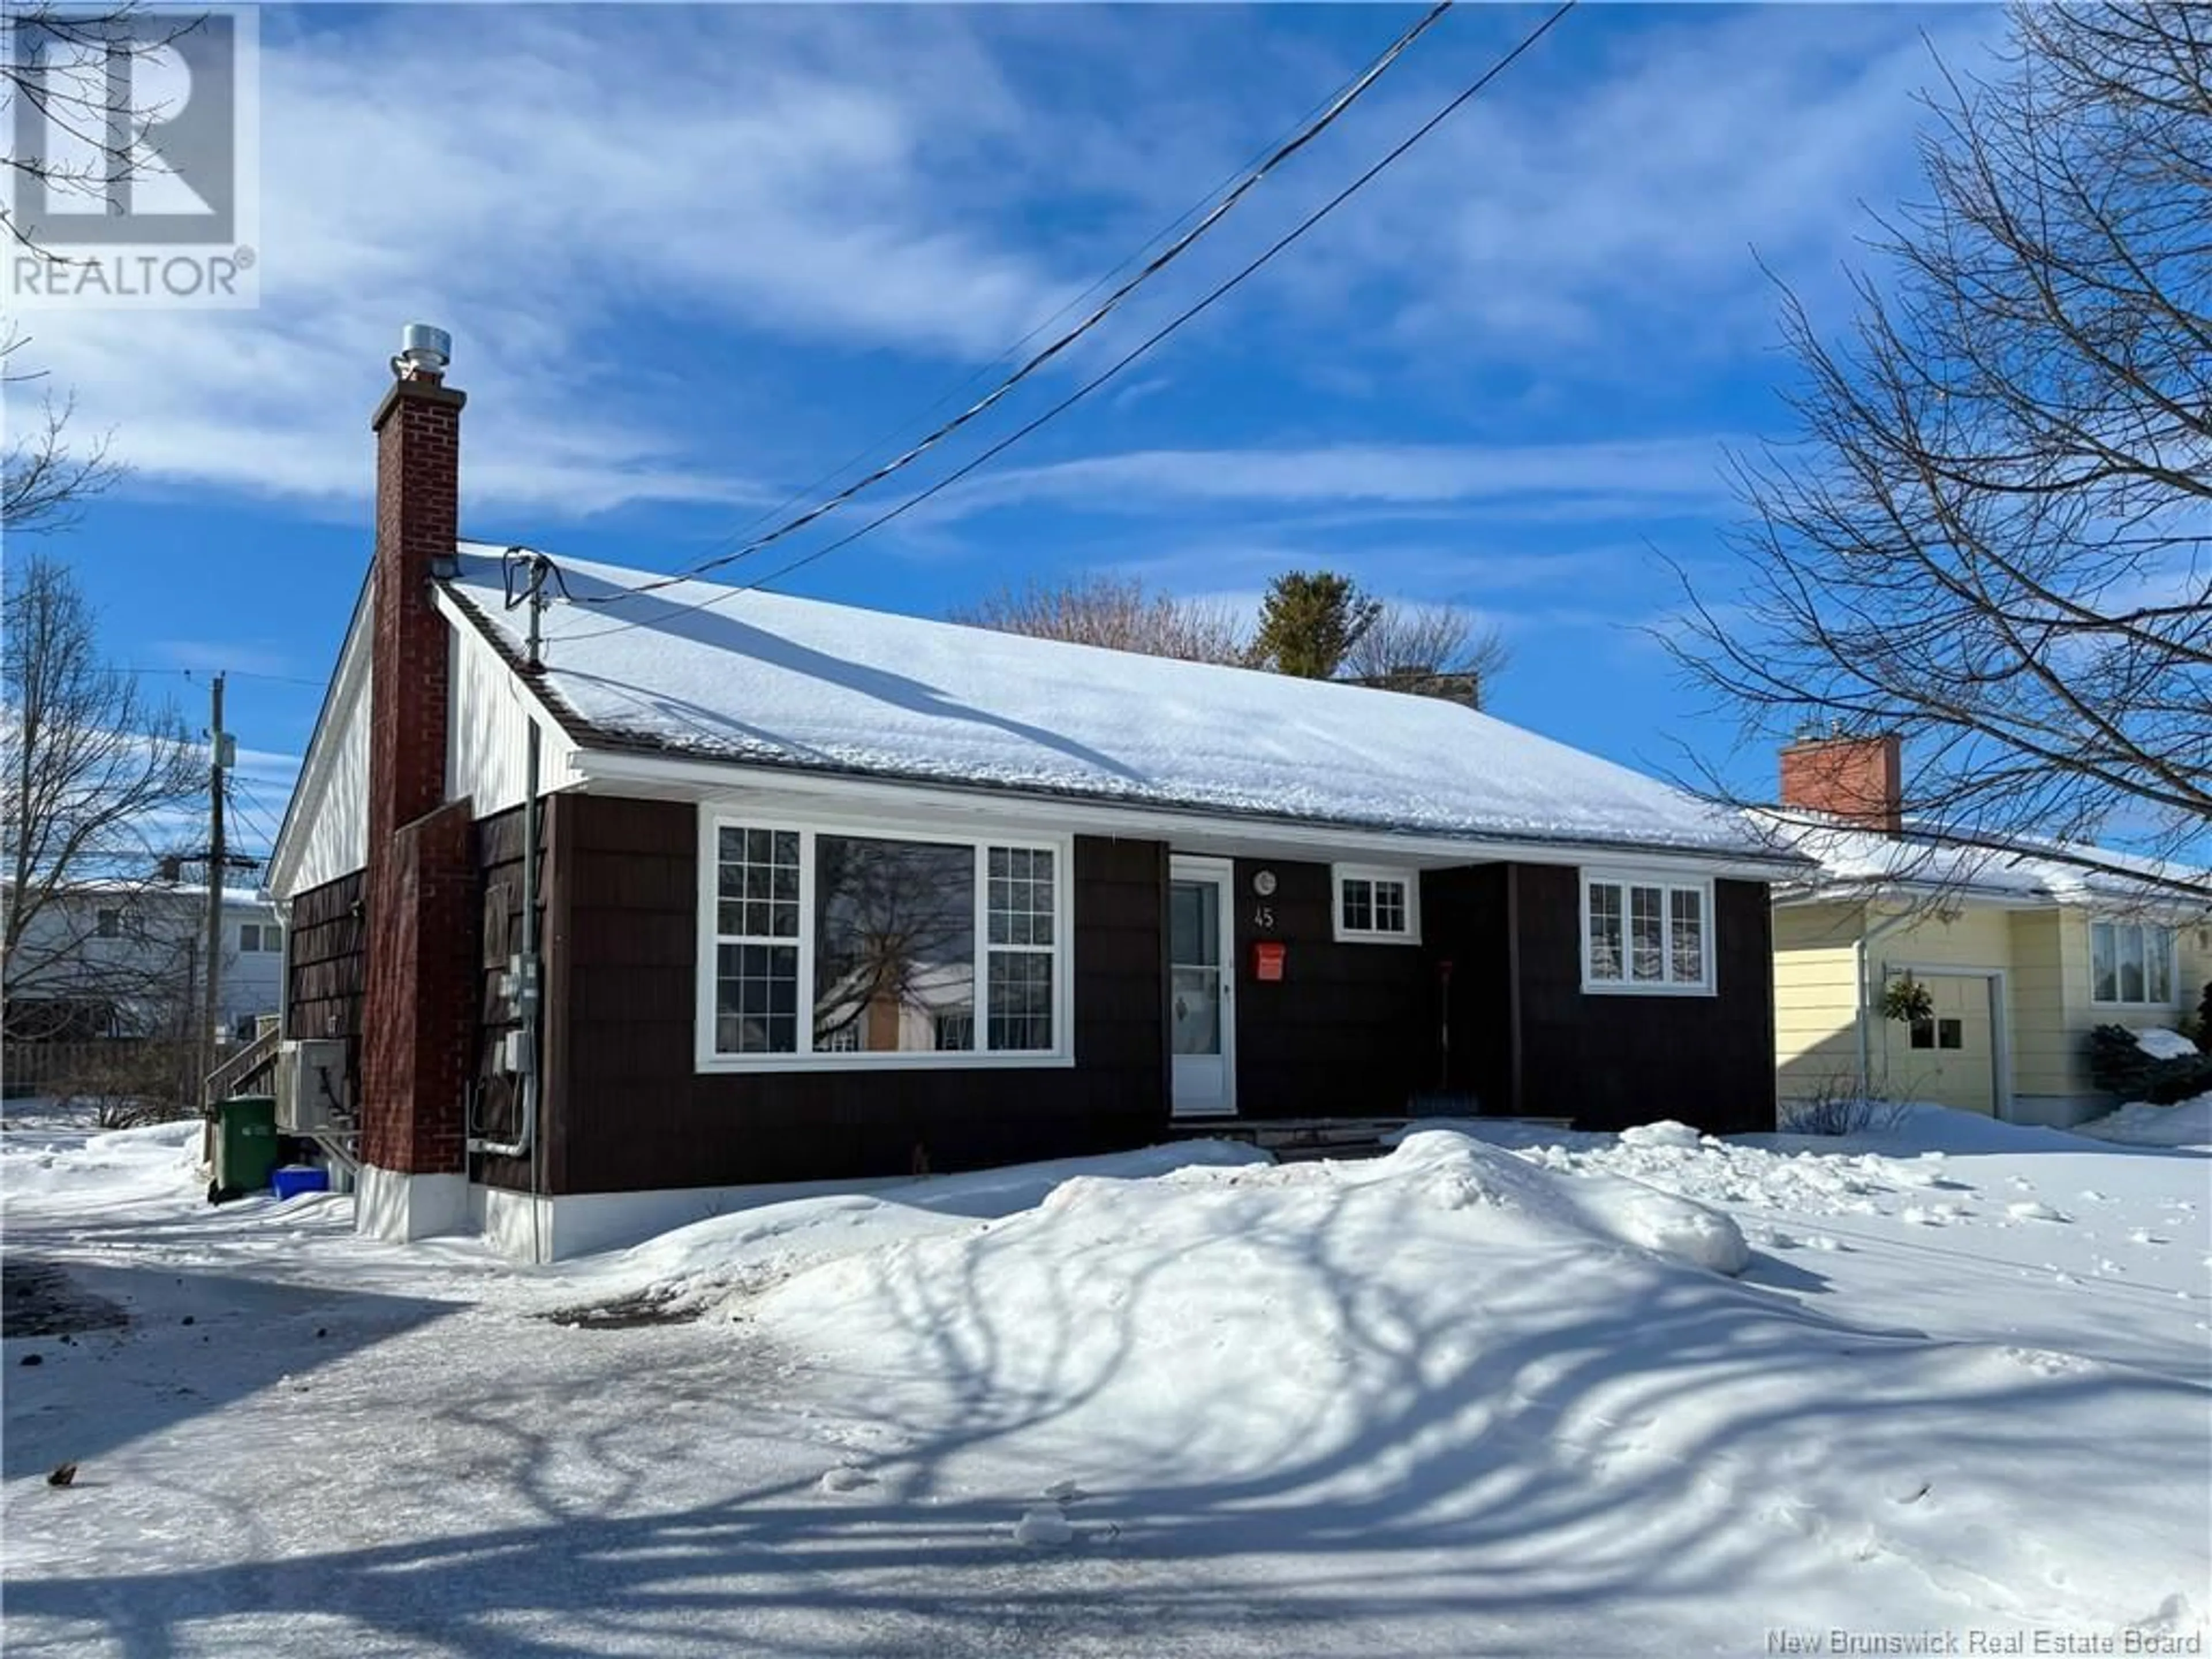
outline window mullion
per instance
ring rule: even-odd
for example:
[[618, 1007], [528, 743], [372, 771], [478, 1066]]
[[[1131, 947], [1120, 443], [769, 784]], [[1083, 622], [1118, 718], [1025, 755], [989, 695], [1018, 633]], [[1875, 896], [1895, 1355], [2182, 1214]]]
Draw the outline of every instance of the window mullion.
[[989, 865], [991, 847], [981, 841], [974, 847], [974, 932], [975, 959], [969, 1053], [988, 1052], [988, 1011], [991, 1005], [994, 951], [989, 934]]
[[799, 830], [799, 908], [797, 942], [797, 984], [794, 988], [795, 1023], [793, 1053], [809, 1056], [815, 1052], [813, 1032], [815, 1019], [814, 965], [815, 946], [814, 903], [815, 872], [815, 831], [809, 829]]

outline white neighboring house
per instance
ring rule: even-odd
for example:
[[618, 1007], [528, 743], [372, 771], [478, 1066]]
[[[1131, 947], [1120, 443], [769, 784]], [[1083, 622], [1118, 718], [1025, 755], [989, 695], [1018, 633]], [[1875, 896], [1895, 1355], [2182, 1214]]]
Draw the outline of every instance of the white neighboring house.
[[[150, 881], [102, 881], [81, 884], [51, 900], [29, 921], [19, 953], [21, 962], [9, 976], [9, 1035], [16, 1038], [156, 1036], [174, 1030], [179, 1003], [195, 1012], [200, 1005], [208, 891], [204, 884]], [[224, 895], [219, 992], [221, 1030], [226, 1039], [249, 1034], [253, 1018], [278, 1012], [283, 1000], [283, 938], [275, 904], [250, 890], [229, 889]]]

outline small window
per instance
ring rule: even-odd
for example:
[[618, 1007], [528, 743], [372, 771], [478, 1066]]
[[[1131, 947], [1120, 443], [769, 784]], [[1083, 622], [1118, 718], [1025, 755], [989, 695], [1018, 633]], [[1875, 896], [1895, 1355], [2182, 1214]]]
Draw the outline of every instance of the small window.
[[1960, 1050], [1963, 1046], [1963, 1030], [1961, 1019], [1945, 1018], [1936, 1021], [1937, 1033], [1936, 1046], [1942, 1049]]
[[116, 908], [100, 908], [96, 913], [96, 934], [102, 939], [119, 939], [123, 934], [122, 912]]
[[2174, 997], [2174, 936], [2172, 928], [2148, 923], [2096, 921], [2090, 925], [2092, 993], [2095, 1003], [2143, 1006], [2170, 1006]]
[[1706, 886], [1585, 872], [1583, 881], [1583, 988], [1586, 992], [1644, 991], [1698, 994], [1711, 992], [1708, 926], [1710, 889]]
[[1335, 867], [1334, 938], [1340, 941], [1419, 944], [1419, 879], [1415, 872], [1340, 866]]
[[239, 948], [241, 953], [258, 953], [262, 948], [260, 936], [261, 930], [258, 924], [247, 923], [240, 927]]
[[1910, 1024], [1910, 1047], [1915, 1050], [1933, 1049], [1936, 1047], [1936, 1021], [1932, 1018], [1913, 1018]]

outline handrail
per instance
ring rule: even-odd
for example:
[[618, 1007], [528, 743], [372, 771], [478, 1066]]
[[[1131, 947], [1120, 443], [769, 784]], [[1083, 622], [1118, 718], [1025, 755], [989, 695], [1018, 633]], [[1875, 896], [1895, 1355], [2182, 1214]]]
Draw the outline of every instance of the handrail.
[[236, 1092], [240, 1085], [273, 1064], [279, 1043], [279, 1031], [272, 1026], [226, 1060], [204, 1079], [202, 1105], [210, 1107], [216, 1102]]

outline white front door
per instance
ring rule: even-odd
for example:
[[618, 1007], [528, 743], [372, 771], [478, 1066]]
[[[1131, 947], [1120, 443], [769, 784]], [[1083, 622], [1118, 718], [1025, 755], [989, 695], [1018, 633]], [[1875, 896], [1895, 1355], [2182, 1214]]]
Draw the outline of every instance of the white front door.
[[1232, 866], [1225, 860], [1176, 857], [1172, 860], [1169, 908], [1169, 982], [1173, 1113], [1178, 1116], [1218, 1115], [1235, 1112], [1235, 1027], [1233, 1002]]
[[1984, 1115], [1996, 1115], [1999, 1104], [1996, 1084], [1996, 1011], [2000, 1000], [1995, 973], [1923, 971], [1917, 978], [1930, 994], [1931, 1012], [1927, 1020], [1884, 1022], [1887, 1054], [1887, 1093], [1899, 1100], [1927, 1102]]

